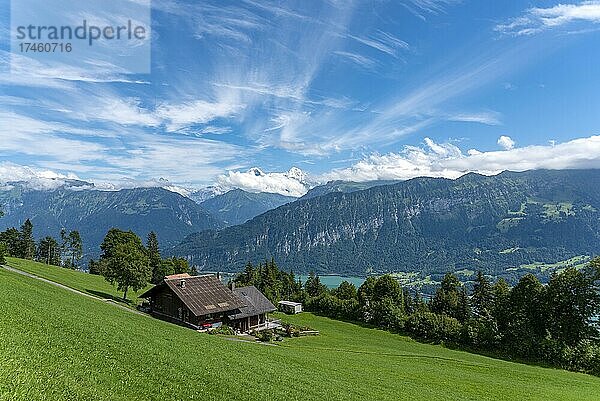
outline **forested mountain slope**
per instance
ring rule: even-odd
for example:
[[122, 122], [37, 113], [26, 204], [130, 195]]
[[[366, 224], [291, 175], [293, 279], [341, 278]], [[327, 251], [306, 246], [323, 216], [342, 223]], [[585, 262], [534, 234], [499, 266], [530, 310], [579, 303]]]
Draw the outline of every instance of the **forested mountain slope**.
[[540, 170], [520, 173], [506, 172], [490, 177], [474, 174], [468, 174], [456, 180], [429, 178], [419, 178], [396, 184], [380, 186], [352, 193], [333, 193], [288, 204], [259, 216], [244, 224], [219, 231], [208, 231], [188, 236], [174, 251], [204, 269], [233, 270], [241, 268], [247, 261], [275, 257], [282, 267], [300, 272], [312, 270], [322, 273], [364, 274], [367, 270], [441, 272], [465, 268], [478, 269], [491, 273], [533, 262], [554, 262], [575, 256], [600, 253], [600, 170], [578, 170], [552, 171]]

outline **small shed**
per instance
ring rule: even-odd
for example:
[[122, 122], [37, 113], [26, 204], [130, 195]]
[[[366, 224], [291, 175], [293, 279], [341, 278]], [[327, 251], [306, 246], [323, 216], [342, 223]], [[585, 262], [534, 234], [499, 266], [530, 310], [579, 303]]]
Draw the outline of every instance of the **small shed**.
[[302, 312], [302, 304], [300, 303], [289, 301], [284, 301], [286, 300], [278, 302], [278, 310], [287, 314], [297, 314]]

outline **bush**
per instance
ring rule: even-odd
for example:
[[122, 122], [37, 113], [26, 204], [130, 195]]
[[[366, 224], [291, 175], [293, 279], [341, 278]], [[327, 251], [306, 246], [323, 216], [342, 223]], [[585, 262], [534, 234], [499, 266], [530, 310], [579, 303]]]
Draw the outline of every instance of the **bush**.
[[391, 331], [400, 331], [404, 329], [406, 317], [402, 309], [395, 304], [390, 298], [384, 298], [382, 301], [374, 302], [370, 309], [371, 323]]
[[574, 371], [579, 371], [595, 375], [600, 376], [600, 346], [591, 342], [590, 340], [582, 340], [575, 346], [565, 346], [562, 350], [560, 364], [562, 368]]
[[254, 335], [259, 341], [264, 342], [270, 342], [274, 339], [275, 335], [274, 331], [269, 329], [270, 330], [265, 330], [259, 331], [254, 333]]
[[309, 327], [305, 326], [299, 326], [287, 323], [284, 323], [281, 328], [276, 330], [276, 334], [280, 335], [284, 337], [299, 337], [302, 331], [312, 331], [313, 329]]
[[209, 334], [216, 335], [235, 335], [235, 333], [234, 329], [226, 325], [222, 325], [219, 327], [208, 331]]
[[342, 300], [328, 293], [324, 293], [316, 297], [308, 299], [305, 305], [307, 310], [329, 317], [339, 319], [344, 319], [357, 320], [359, 317], [360, 306], [356, 299]]
[[429, 312], [419, 312], [410, 316], [406, 324], [406, 329], [416, 337], [435, 342], [448, 342], [457, 343], [460, 341], [462, 326], [457, 319], [444, 315], [440, 315]]
[[477, 348], [495, 348], [500, 340], [500, 335], [497, 323], [492, 317], [481, 317], [479, 318], [471, 318], [462, 326], [462, 340], [464, 343]]

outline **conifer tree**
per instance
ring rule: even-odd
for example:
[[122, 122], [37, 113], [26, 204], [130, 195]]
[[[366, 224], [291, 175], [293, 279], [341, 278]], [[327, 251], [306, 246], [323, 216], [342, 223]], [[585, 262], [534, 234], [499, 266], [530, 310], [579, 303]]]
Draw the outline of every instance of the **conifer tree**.
[[483, 273], [479, 271], [476, 278], [473, 288], [473, 292], [471, 302], [474, 312], [477, 316], [484, 317], [488, 316], [491, 312], [493, 301], [492, 287], [490, 283]]
[[153, 231], [148, 234], [146, 247], [149, 261], [149, 265], [152, 270], [152, 284], [158, 284], [164, 277], [164, 275], [161, 268], [162, 260], [159, 248], [159, 244], [156, 233]]
[[33, 225], [28, 218], [23, 224], [20, 231], [19, 238], [19, 257], [26, 259], [33, 260], [35, 254], [36, 248], [36, 244], [33, 235]]

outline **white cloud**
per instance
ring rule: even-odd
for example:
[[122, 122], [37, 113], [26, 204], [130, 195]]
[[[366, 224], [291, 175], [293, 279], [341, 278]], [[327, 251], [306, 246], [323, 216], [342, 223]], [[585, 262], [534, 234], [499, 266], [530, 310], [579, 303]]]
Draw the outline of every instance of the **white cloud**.
[[140, 106], [140, 100], [133, 98], [120, 98], [115, 96], [113, 97], [107, 97], [102, 100], [102, 104], [97, 108], [95, 113], [89, 113], [87, 117], [114, 122], [123, 125], [158, 126], [162, 122], [159, 118]]
[[508, 136], [503, 136], [505, 135], [501, 136], [500, 137], [497, 142], [500, 146], [506, 150], [510, 150], [514, 148], [515, 144], [515, 141], [511, 138]]
[[452, 115], [448, 117], [448, 121], [469, 122], [478, 123], [486, 125], [490, 125], [494, 126], [497, 125], [501, 125], [501, 117], [500, 113], [495, 112], [491, 111], [486, 112], [472, 113], [461, 113]]
[[447, 7], [454, 4], [458, 3], [462, 0], [406, 0], [400, 4], [402, 4], [409, 10], [419, 17], [425, 19], [424, 13], [429, 13], [436, 14], [444, 12]]
[[516, 36], [531, 35], [550, 29], [562, 26], [575, 22], [579, 22], [600, 23], [600, 1], [596, 0], [584, 1], [577, 4], [560, 4], [547, 8], [532, 8], [527, 10], [524, 15], [513, 19], [504, 24], [500, 24], [495, 27], [496, 31], [504, 34]]
[[203, 124], [208, 123], [218, 118], [223, 118], [230, 117], [241, 111], [245, 106], [227, 101], [219, 102], [209, 102], [202, 100], [197, 100], [179, 104], [165, 104], [158, 107], [156, 114], [161, 118], [166, 121], [166, 126], [169, 131], [176, 131], [190, 125], [197, 124]]
[[218, 164], [243, 159], [250, 150], [225, 142], [189, 136], [157, 135], [146, 132], [135, 127], [119, 127], [119, 135], [114, 137], [95, 136], [92, 129], [87, 135], [85, 128], [74, 128], [70, 125], [31, 118], [12, 112], [4, 112], [0, 110], [0, 156], [13, 158], [24, 155], [36, 166], [61, 171], [74, 171], [96, 182], [118, 183], [124, 180], [132, 180], [139, 183], [157, 176], [168, 177], [178, 183], [198, 185], [208, 184], [224, 171]]
[[65, 132], [79, 134], [80, 130], [71, 127], [65, 124], [50, 122], [39, 120], [11, 112], [4, 112], [0, 110], [0, 139], [0, 155], [11, 156], [19, 154], [59, 159], [65, 162], [79, 162], [85, 160], [100, 160], [106, 148], [95, 142], [64, 137]]
[[276, 193], [288, 196], [300, 197], [308, 191], [307, 176], [303, 171], [295, 167], [284, 173], [265, 173], [260, 169], [255, 167], [245, 172], [231, 171], [224, 175], [218, 177], [218, 185], [223, 188], [228, 189], [239, 188], [251, 192], [261, 192]]
[[409, 49], [408, 43], [388, 33], [379, 30], [376, 34], [368, 37], [360, 37], [352, 35], [347, 36], [362, 44], [376, 50], [396, 58], [399, 58], [399, 51]]
[[67, 181], [74, 180], [81, 181], [79, 177], [73, 173], [62, 174], [49, 170], [18, 165], [10, 162], [2, 162], [0, 165], [0, 189], [10, 189], [10, 183], [23, 182], [26, 188], [36, 190], [51, 190], [70, 185]]
[[348, 168], [335, 170], [318, 177], [319, 181], [340, 180], [353, 181], [388, 180], [404, 180], [422, 176], [435, 177], [456, 178], [469, 172], [475, 172], [488, 175], [496, 174], [505, 170], [522, 171], [537, 169], [553, 169], [600, 168], [600, 136], [592, 136], [562, 143], [539, 146], [530, 146], [500, 151], [483, 152], [471, 150], [465, 154], [456, 146], [449, 143], [439, 144], [427, 138], [425, 140], [426, 147], [406, 146], [402, 152], [383, 155], [374, 154]]
[[377, 65], [375, 61], [365, 56], [355, 53], [343, 51], [336, 51], [333, 53], [360, 66], [366, 69], [370, 69]]

